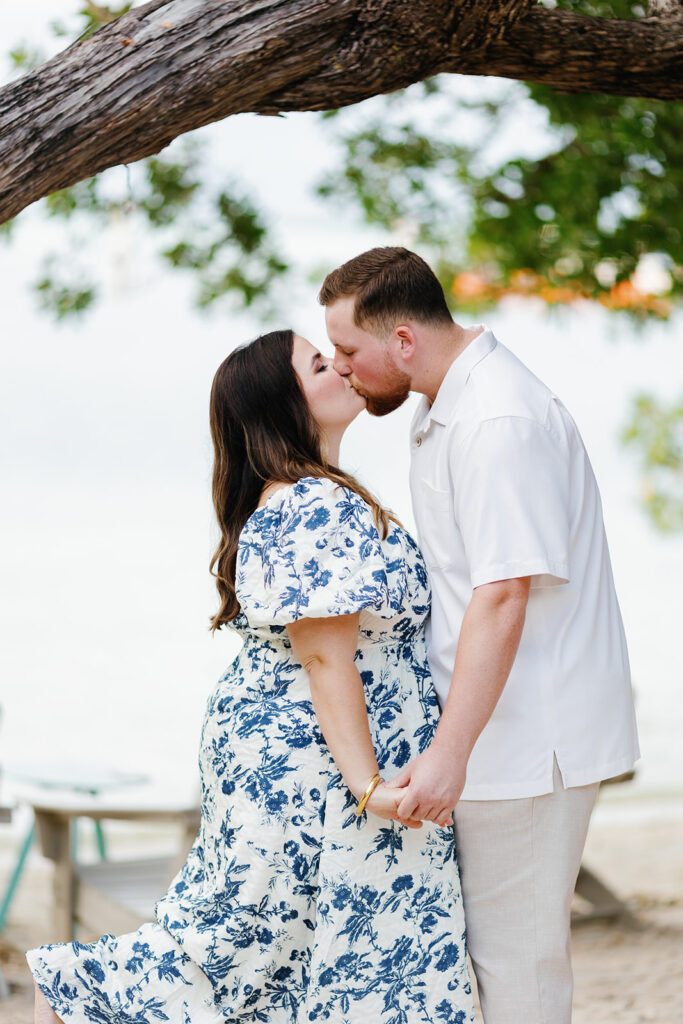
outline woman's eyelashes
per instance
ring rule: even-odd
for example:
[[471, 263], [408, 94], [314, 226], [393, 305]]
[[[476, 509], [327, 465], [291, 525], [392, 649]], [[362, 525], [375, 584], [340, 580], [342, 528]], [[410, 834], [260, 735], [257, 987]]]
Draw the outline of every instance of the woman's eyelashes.
[[323, 372], [324, 371], [328, 369], [329, 365], [328, 363], [319, 362], [316, 372], [317, 373]]

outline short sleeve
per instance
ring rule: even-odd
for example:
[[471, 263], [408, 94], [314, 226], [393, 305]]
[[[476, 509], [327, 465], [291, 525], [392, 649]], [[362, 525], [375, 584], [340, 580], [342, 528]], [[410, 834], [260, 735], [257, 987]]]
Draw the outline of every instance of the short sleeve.
[[390, 591], [385, 560], [371, 509], [358, 494], [327, 479], [305, 478], [283, 491], [282, 500], [271, 507], [266, 505], [251, 519], [240, 540], [236, 570], [236, 593], [243, 612], [253, 627], [272, 625], [282, 626], [306, 617], [328, 617], [368, 610], [383, 618], [391, 618], [401, 612], [406, 596], [400, 587]]
[[567, 456], [557, 436], [541, 423], [522, 417], [504, 416], [481, 422], [452, 454], [451, 467], [455, 497], [455, 509], [469, 565], [472, 587], [504, 579], [532, 576], [531, 587], [553, 586], [569, 582], [569, 477]]

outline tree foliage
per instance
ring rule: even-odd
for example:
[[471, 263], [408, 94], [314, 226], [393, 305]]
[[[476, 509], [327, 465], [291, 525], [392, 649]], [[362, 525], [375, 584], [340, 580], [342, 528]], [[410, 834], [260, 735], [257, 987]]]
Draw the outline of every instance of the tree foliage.
[[642, 503], [652, 523], [661, 531], [670, 532], [683, 530], [683, 398], [671, 403], [663, 403], [650, 394], [642, 394], [634, 401], [630, 420], [623, 433], [623, 440], [639, 452], [642, 488]]
[[[369, 222], [390, 228], [408, 221], [417, 243], [431, 250], [447, 292], [459, 308], [482, 309], [510, 292], [537, 296], [551, 305], [590, 299], [638, 318], [667, 318], [683, 293], [683, 164], [682, 160], [683, 105], [603, 95], [562, 95], [544, 86], [501, 83], [499, 95], [465, 101], [450, 79], [442, 78], [374, 103], [369, 117], [360, 126], [353, 110], [337, 114], [340, 168], [320, 185], [321, 196], [346, 196]], [[537, 120], [544, 115], [546, 151], [525, 154], [524, 122]], [[520, 136], [516, 155], [509, 138], [516, 131]], [[650, 275], [642, 273], [649, 260]]]
[[35, 287], [40, 307], [60, 318], [85, 312], [96, 300], [100, 292], [96, 255], [99, 233], [114, 223], [129, 220], [132, 232], [151, 230], [158, 256], [170, 267], [190, 272], [194, 281], [196, 306], [203, 308], [227, 296], [240, 308], [261, 304], [263, 313], [270, 308], [270, 290], [275, 280], [287, 271], [288, 265], [276, 249], [261, 211], [241, 183], [234, 184], [229, 190], [213, 188], [202, 175], [200, 154], [203, 148], [193, 139], [177, 146], [172, 156], [149, 158], [128, 169], [126, 175], [117, 168], [50, 195], [43, 203], [49, 217], [72, 222], [73, 230], [69, 232], [66, 253], [44, 255]]

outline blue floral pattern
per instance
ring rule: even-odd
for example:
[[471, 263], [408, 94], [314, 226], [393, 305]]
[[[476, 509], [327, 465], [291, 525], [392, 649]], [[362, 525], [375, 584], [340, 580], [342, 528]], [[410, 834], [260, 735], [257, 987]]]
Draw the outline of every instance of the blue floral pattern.
[[388, 780], [430, 743], [438, 714], [423, 638], [430, 597], [426, 567], [412, 538], [393, 521], [386, 539], [380, 539], [370, 508], [356, 493], [329, 480], [308, 478], [276, 492], [244, 525], [238, 550], [236, 588], [242, 610], [233, 623], [245, 643], [208, 700], [201, 740], [202, 815], [200, 829], [187, 860], [156, 908], [156, 921], [129, 935], [41, 947], [26, 954], [35, 977], [55, 1011], [67, 1021], [124, 1024], [151, 1022], [258, 1024], [471, 1024], [474, 1018], [465, 951], [465, 927], [452, 831], [428, 824], [414, 831], [366, 813], [356, 819], [355, 802], [331, 758], [313, 711], [306, 672], [293, 656], [285, 625], [297, 619], [359, 612], [359, 645], [355, 659], [364, 686], [371, 732], [381, 772]]

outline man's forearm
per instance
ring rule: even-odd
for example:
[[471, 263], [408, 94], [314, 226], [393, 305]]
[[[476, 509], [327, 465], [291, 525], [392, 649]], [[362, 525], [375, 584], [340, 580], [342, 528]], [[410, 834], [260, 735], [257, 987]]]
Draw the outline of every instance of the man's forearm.
[[466, 763], [477, 739], [492, 714], [506, 683], [517, 652], [524, 624], [530, 582], [527, 578], [485, 585], [476, 589], [463, 619], [450, 689], [434, 742], [462, 765]]

